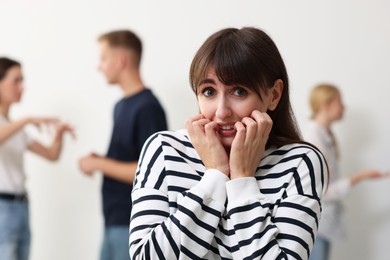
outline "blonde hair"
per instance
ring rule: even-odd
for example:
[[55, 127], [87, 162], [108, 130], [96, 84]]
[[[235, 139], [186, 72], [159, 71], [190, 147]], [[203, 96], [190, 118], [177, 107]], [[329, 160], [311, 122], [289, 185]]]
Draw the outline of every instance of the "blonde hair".
[[315, 116], [319, 111], [322, 105], [330, 102], [340, 95], [340, 93], [337, 87], [333, 85], [329, 84], [317, 84], [312, 90], [309, 97], [309, 101], [312, 113], [312, 118], [316, 117]]
[[[340, 95], [340, 91], [339, 90], [336, 86], [329, 84], [317, 84], [312, 90], [310, 94], [310, 98], [309, 99], [312, 112], [312, 118], [314, 118], [319, 111], [322, 105], [326, 104], [332, 101], [338, 96]], [[330, 128], [328, 133], [329, 133], [333, 143], [333, 145], [335, 149], [336, 154], [336, 158], [339, 159], [340, 157], [340, 153], [338, 143], [331, 129]]]

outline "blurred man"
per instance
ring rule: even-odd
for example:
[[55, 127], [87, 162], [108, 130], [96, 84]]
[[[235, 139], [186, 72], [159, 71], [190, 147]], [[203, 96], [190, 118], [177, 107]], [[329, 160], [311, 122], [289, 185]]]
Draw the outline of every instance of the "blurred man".
[[140, 65], [142, 53], [142, 42], [132, 31], [115, 31], [104, 34], [99, 37], [100, 51], [100, 62], [99, 69], [105, 76], [108, 83], [119, 85], [123, 92], [123, 98], [116, 103], [114, 111], [114, 124], [109, 148], [106, 156], [99, 156], [93, 152], [81, 158], [79, 162], [80, 169], [89, 176], [98, 171], [103, 173], [102, 199], [105, 224], [104, 237], [101, 253], [101, 260], [116, 260], [129, 259], [128, 251], [129, 223], [131, 208], [131, 197], [132, 183], [134, 178], [138, 160], [143, 144], [150, 135], [156, 132], [167, 129], [165, 112], [158, 100], [149, 89], [145, 87], [140, 74]]

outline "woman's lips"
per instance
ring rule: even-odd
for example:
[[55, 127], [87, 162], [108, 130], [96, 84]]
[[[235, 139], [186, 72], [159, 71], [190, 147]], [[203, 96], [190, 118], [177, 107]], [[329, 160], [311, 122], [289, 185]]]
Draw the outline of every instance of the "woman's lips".
[[222, 136], [230, 136], [235, 135], [236, 131], [234, 125], [219, 125], [219, 129], [218, 133]]

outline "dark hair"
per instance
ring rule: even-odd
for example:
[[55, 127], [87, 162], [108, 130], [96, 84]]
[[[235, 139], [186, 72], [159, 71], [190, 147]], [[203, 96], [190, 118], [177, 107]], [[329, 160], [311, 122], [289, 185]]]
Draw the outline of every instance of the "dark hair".
[[245, 27], [241, 29], [229, 28], [218, 31], [209, 37], [200, 48], [193, 59], [190, 70], [190, 83], [193, 90], [197, 95], [197, 89], [206, 76], [207, 70], [211, 67], [213, 67], [218, 78], [223, 84], [228, 85], [238, 84], [243, 85], [255, 91], [259, 96], [267, 90], [273, 87], [276, 80], [281, 79], [283, 82], [283, 91], [278, 105], [274, 111], [267, 111], [273, 121], [273, 126], [268, 140], [267, 147], [274, 145], [278, 147], [287, 144], [302, 141], [291, 106], [289, 96], [289, 85], [287, 72], [282, 58], [275, 44], [272, 40], [266, 33], [259, 29], [251, 27]]
[[107, 41], [110, 47], [119, 47], [127, 49], [133, 51], [135, 55], [135, 63], [139, 66], [141, 61], [142, 53], [142, 43], [139, 37], [134, 33], [128, 30], [116, 30], [118, 31], [114, 31], [106, 33], [102, 35], [97, 39], [100, 41]]
[[0, 80], [2, 80], [5, 76], [9, 69], [15, 66], [17, 66], [21, 67], [21, 64], [18, 62], [14, 60], [10, 59], [6, 57], [0, 57]]

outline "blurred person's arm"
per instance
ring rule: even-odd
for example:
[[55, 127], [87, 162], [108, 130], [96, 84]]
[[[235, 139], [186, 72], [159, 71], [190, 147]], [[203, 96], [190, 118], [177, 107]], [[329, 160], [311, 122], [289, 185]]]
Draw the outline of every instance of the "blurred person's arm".
[[56, 161], [59, 157], [62, 149], [63, 141], [63, 137], [65, 133], [69, 133], [71, 134], [73, 138], [75, 138], [74, 131], [74, 129], [67, 124], [60, 124], [56, 126], [56, 131], [52, 144], [48, 146], [46, 146], [37, 141], [33, 141], [28, 147], [28, 149], [32, 152], [41, 156], [48, 160], [52, 161]]
[[110, 177], [119, 181], [128, 183], [132, 183], [134, 179], [136, 169], [138, 165], [137, 162], [123, 162], [104, 157], [94, 154], [90, 154], [85, 156], [79, 160], [79, 166], [81, 170], [87, 175], [91, 175], [97, 171], [101, 171], [105, 176]]
[[24, 127], [29, 121], [29, 119], [28, 118], [24, 118], [19, 120], [3, 124], [0, 125], [0, 144], [2, 144], [4, 142], [14, 134], [16, 133]]

